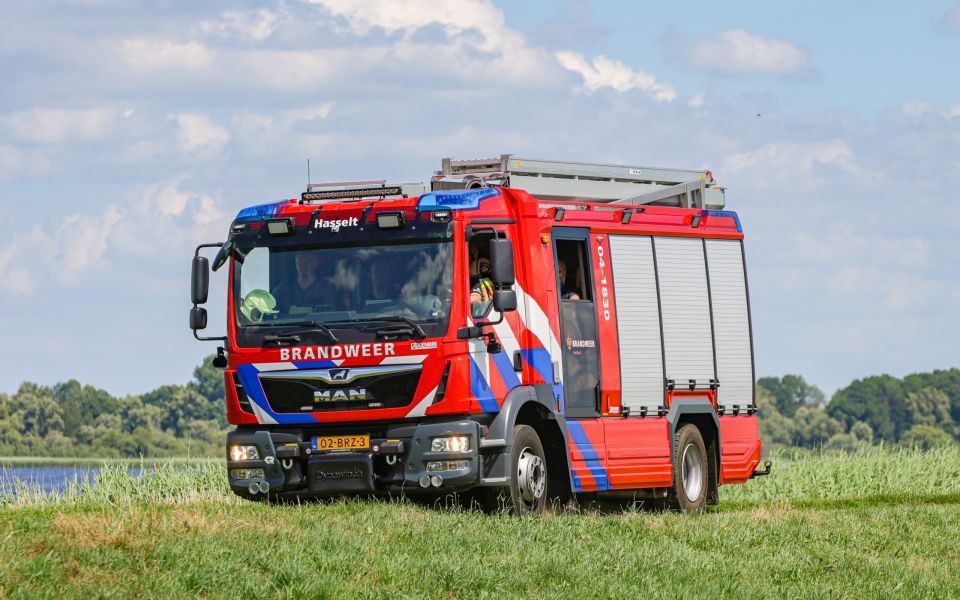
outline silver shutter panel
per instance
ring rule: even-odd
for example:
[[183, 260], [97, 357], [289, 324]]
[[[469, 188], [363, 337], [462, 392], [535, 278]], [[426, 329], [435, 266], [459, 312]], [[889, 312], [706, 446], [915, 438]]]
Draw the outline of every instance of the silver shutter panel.
[[682, 387], [690, 378], [704, 384], [715, 377], [710, 305], [707, 283], [703, 242], [701, 238], [654, 237], [661, 298], [666, 378], [677, 380], [677, 388]]
[[648, 236], [620, 236], [610, 236], [611, 258], [615, 289], [614, 293], [620, 351], [620, 363], [622, 394], [622, 406], [629, 408], [632, 414], [638, 414], [641, 407], [660, 407], [663, 403], [664, 389], [658, 301], [652, 247], [652, 239]]
[[710, 277], [717, 359], [718, 379], [720, 383], [718, 394], [718, 404], [722, 406], [744, 406], [753, 404], [753, 369], [746, 285], [741, 240], [714, 240], [706, 240], [707, 257]]

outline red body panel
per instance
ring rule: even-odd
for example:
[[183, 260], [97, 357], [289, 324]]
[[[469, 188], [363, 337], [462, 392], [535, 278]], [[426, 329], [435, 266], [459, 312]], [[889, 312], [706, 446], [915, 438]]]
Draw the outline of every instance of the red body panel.
[[719, 416], [721, 443], [721, 484], [744, 483], [749, 479], [761, 461], [761, 445], [758, 429], [758, 420], [755, 415], [751, 416], [743, 415], [739, 416]]

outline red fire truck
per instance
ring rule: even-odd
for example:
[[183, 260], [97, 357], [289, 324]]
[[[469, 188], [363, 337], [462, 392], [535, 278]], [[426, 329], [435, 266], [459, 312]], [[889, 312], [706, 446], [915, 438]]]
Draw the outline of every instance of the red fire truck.
[[[309, 185], [300, 198], [242, 209], [231, 225], [226, 243], [200, 245], [193, 260], [191, 326], [197, 339], [222, 341], [216, 364], [225, 368], [227, 414], [235, 429], [227, 435], [228, 482], [236, 495], [255, 500], [297, 495], [386, 494], [440, 494], [469, 491], [481, 498], [499, 498], [516, 513], [540, 514], [552, 499], [587, 493], [668, 498], [680, 510], [696, 510], [718, 501], [719, 485], [745, 482], [761, 471], [750, 309], [741, 224], [736, 213], [724, 210], [724, 192], [709, 172], [537, 160], [505, 155], [491, 160], [445, 160], [429, 183], [390, 185], [383, 181]], [[211, 264], [201, 252], [218, 247], [211, 269], [228, 268], [227, 335], [203, 338]]]

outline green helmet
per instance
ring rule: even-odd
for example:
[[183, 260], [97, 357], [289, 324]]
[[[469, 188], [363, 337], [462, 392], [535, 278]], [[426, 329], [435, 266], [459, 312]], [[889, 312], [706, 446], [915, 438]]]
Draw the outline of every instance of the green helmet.
[[271, 315], [279, 312], [276, 308], [277, 303], [275, 297], [267, 291], [260, 289], [255, 289], [248, 293], [243, 299], [240, 306], [240, 311], [250, 322], [261, 322], [264, 315]]

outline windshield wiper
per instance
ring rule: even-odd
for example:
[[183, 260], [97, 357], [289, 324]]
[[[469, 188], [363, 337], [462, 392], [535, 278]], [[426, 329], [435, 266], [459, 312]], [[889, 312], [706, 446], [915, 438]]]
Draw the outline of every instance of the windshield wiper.
[[[290, 327], [299, 328], [299, 332], [308, 332], [314, 329], [318, 330], [327, 336], [332, 343], [339, 343], [338, 337], [323, 323], [317, 321], [305, 320], [301, 321], [294, 321], [280, 322], [272, 324], [262, 324], [249, 327], [268, 327], [272, 328], [285, 327]], [[279, 342], [284, 341], [299, 342], [299, 337], [290, 332], [285, 334], [269, 335], [264, 337], [264, 342]]]
[[[421, 339], [427, 338], [426, 334], [419, 324], [407, 317], [400, 315], [386, 315], [384, 316], [352, 319], [339, 321], [330, 321], [327, 323], [368, 323], [385, 322], [402, 323], [409, 326], [412, 333], [418, 334]], [[384, 332], [384, 327], [374, 329], [378, 333]]]

